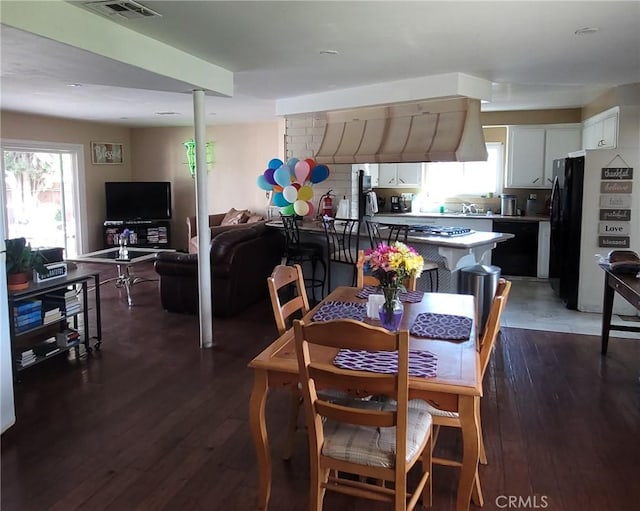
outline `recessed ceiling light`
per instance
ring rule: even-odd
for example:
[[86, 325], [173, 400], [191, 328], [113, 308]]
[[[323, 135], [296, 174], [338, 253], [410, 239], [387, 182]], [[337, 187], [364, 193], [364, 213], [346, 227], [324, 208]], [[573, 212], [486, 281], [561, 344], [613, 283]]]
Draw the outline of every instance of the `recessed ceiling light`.
[[584, 27], [579, 29], [574, 32], [575, 35], [589, 35], [597, 33], [600, 29], [597, 27]]
[[157, 115], [166, 116], [177, 115], [181, 115], [177, 112], [171, 111], [163, 111], [162, 112], [158, 112], [154, 113]]
[[322, 55], [339, 55], [339, 51], [338, 50], [328, 49], [323, 49], [325, 50], [321, 50], [318, 52]]
[[70, 87], [82, 87], [82, 84], [76, 83], [71, 83], [67, 85]]

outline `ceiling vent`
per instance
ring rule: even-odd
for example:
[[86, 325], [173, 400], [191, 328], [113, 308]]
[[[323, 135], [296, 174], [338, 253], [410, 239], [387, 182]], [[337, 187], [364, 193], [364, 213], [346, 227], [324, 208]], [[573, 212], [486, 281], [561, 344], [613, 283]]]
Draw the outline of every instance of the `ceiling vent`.
[[132, 0], [109, 0], [105, 1], [89, 2], [84, 3], [85, 7], [101, 14], [109, 16], [115, 16], [124, 18], [128, 20], [133, 19], [157, 17], [161, 17], [161, 14], [146, 7], [139, 3]]

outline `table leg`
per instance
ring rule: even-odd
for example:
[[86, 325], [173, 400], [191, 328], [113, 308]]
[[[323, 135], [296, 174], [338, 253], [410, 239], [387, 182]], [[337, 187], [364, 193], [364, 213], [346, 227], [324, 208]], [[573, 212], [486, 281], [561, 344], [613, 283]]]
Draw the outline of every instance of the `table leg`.
[[99, 349], [102, 341], [101, 316], [100, 290], [99, 274], [97, 272], [94, 277], [95, 287], [94, 291], [95, 295], [95, 301], [96, 323], [96, 330], [97, 340], [95, 345], [96, 349]]
[[[479, 434], [477, 408], [475, 401], [481, 398], [477, 396], [459, 396], [459, 413], [461, 425], [463, 442], [463, 455], [457, 494], [456, 511], [468, 511], [472, 494], [476, 480], [479, 458]], [[477, 495], [481, 502], [481, 495], [476, 487]]]
[[614, 297], [615, 291], [609, 284], [609, 278], [607, 273], [605, 271], [603, 306], [602, 324], [601, 345], [601, 354], [606, 355], [607, 353], [611, 322]]
[[268, 391], [268, 376], [266, 371], [256, 369], [254, 372], [254, 384], [250, 400], [250, 408], [249, 413], [251, 430], [255, 446], [257, 458], [259, 480], [258, 491], [258, 504], [257, 508], [260, 510], [267, 510], [271, 487], [272, 470], [265, 416], [265, 411], [266, 399]]

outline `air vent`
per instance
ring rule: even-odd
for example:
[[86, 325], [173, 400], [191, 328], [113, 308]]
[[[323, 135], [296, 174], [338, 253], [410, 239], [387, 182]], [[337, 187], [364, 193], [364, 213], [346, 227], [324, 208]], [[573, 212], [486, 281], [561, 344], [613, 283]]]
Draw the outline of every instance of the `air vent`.
[[84, 3], [85, 7], [104, 15], [121, 17], [127, 19], [133, 19], [158, 17], [162, 15], [146, 7], [139, 3], [132, 0], [109, 0], [108, 1], [88, 2]]

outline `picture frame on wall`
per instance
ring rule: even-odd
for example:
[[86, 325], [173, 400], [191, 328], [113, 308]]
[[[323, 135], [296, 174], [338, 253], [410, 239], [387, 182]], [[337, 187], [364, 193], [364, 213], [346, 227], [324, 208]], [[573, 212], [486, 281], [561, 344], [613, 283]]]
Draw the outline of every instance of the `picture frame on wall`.
[[91, 156], [93, 164], [123, 164], [123, 143], [93, 142], [91, 142]]

